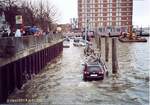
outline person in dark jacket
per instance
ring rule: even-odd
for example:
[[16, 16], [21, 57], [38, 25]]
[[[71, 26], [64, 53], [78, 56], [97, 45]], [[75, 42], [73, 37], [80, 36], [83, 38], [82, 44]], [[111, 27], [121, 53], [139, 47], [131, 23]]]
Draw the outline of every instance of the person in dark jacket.
[[15, 35], [15, 34], [12, 30], [9, 35], [10, 37], [14, 37]]
[[8, 37], [8, 33], [7, 30], [4, 30], [3, 35], [2, 33], [2, 37]]

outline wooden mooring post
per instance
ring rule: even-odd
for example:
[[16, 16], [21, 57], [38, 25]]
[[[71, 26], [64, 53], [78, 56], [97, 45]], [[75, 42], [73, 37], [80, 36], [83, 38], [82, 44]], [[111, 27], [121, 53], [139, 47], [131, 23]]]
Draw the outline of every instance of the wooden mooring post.
[[112, 73], [115, 74], [118, 72], [118, 67], [117, 54], [116, 42], [116, 38], [112, 38]]
[[106, 36], [105, 39], [105, 61], [108, 62], [109, 58], [108, 60], [109, 56], [109, 36]]
[[101, 36], [99, 36], [98, 41], [99, 46], [99, 50], [100, 52], [99, 51], [101, 57]]
[[99, 38], [97, 34], [95, 37], [95, 41], [97, 45], [96, 47], [99, 48], [99, 39], [97, 38]]

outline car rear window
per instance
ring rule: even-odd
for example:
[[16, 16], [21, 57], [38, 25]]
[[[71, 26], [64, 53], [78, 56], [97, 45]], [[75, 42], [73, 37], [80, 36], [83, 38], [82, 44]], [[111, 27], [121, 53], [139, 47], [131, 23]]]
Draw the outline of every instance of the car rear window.
[[100, 67], [98, 66], [89, 66], [88, 69], [88, 71], [101, 71]]

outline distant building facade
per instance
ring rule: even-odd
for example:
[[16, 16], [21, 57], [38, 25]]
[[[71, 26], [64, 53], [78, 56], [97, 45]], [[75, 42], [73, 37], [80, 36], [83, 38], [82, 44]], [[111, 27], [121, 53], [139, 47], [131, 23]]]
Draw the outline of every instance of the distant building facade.
[[117, 32], [128, 31], [128, 27], [132, 26], [133, 2], [133, 0], [78, 0], [78, 25], [81, 30], [84, 30], [86, 26], [87, 20], [86, 18], [88, 17], [88, 24], [89, 30], [93, 31], [104, 32]]
[[67, 33], [71, 31], [71, 24], [57, 24], [57, 27], [61, 27], [62, 30], [60, 30], [64, 33]]

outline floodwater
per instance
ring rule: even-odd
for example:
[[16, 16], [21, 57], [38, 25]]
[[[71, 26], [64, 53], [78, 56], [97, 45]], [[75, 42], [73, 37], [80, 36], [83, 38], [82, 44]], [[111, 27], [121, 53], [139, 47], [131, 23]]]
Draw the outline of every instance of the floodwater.
[[[117, 40], [118, 60], [119, 68], [117, 76], [115, 79], [111, 72], [111, 52], [109, 56], [110, 57], [109, 61], [107, 65], [109, 69], [109, 77], [108, 77], [101, 81], [86, 81], [86, 82], [82, 80], [82, 67], [81, 63], [83, 56], [83, 47], [75, 47], [71, 44], [71, 48], [64, 48], [62, 54], [54, 60], [48, 64], [44, 71], [37, 75], [31, 80], [30, 80], [23, 86], [21, 90], [17, 90], [9, 96], [8, 102], [14, 102], [29, 103], [39, 103], [39, 105], [69, 105], [149, 105], [149, 72], [150, 68], [149, 66], [150, 60], [149, 51], [150, 47], [149, 43], [121, 43]], [[102, 45], [102, 56], [104, 59], [104, 45]], [[104, 39], [102, 39], [102, 43], [104, 43]], [[109, 40], [110, 44], [111, 44], [111, 38]]]

